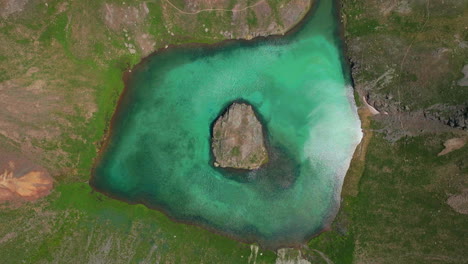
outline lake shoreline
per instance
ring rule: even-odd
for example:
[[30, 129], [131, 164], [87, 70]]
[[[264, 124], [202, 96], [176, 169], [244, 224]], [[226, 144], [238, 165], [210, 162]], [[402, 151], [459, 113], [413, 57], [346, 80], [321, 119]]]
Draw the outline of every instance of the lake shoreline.
[[[289, 30], [284, 34], [278, 35], [260, 36], [250, 39], [230, 39], [211, 44], [199, 43], [190, 43], [179, 45], [171, 45], [167, 48], [160, 48], [144, 58], [132, 68], [123, 72], [124, 89], [120, 95], [114, 112], [108, 128], [100, 145], [98, 153], [93, 163], [89, 183], [92, 189], [114, 199], [122, 201], [129, 204], [142, 204], [150, 209], [160, 211], [172, 221], [178, 223], [186, 224], [198, 227], [220, 235], [226, 236], [232, 239], [240, 242], [249, 244], [258, 242], [258, 236], [253, 235], [245, 238], [234, 237], [227, 232], [220, 231], [206, 224], [201, 225], [188, 220], [182, 220], [174, 218], [170, 213], [161, 206], [155, 206], [144, 199], [141, 199], [137, 202], [130, 202], [118, 197], [118, 195], [101, 190], [95, 185], [95, 170], [97, 165], [101, 160], [104, 153], [110, 143], [116, 123], [116, 118], [124, 109], [126, 105], [125, 99], [132, 89], [132, 85], [133, 71], [137, 70], [141, 67], [145, 67], [150, 60], [156, 55], [172, 51], [203, 48], [209, 50], [213, 50], [233, 44], [251, 45], [268, 40], [280, 40], [286, 36], [292, 35], [299, 31], [302, 27], [313, 15], [318, 6], [317, 1], [313, 1], [309, 9], [296, 25]], [[351, 70], [348, 63], [349, 61], [345, 55], [346, 54], [343, 30], [343, 25], [340, 21], [335, 33], [339, 37], [336, 41], [341, 53], [340, 57], [343, 74], [347, 82], [352, 83]], [[290, 244], [281, 245], [273, 248], [265, 247], [265, 248], [273, 250], [284, 247], [300, 248], [311, 239], [330, 229], [332, 221], [338, 212], [340, 205], [338, 204], [337, 208], [333, 208], [327, 218], [332, 220], [326, 221], [318, 231], [315, 231], [303, 241], [294, 245]], [[333, 10], [335, 19], [339, 19], [340, 10], [338, 0], [333, 0]]]
[[102, 156], [102, 154], [107, 147], [109, 143], [115, 123], [116, 116], [122, 111], [123, 100], [131, 88], [130, 82], [133, 76], [132, 72], [141, 67], [143, 67], [155, 56], [159, 54], [170, 52], [174, 50], [184, 49], [192, 49], [205, 48], [213, 50], [231, 44], [239, 43], [250, 44], [254, 44], [263, 41], [273, 39], [281, 39], [286, 36], [291, 35], [299, 31], [302, 27], [313, 14], [318, 6], [316, 2], [322, 0], [311, 0], [311, 4], [308, 10], [303, 17], [299, 19], [298, 23], [296, 24], [284, 34], [280, 34], [265, 36], [258, 36], [251, 39], [227, 39], [219, 42], [215, 42], [210, 44], [206, 43], [188, 43], [176, 45], [169, 45], [158, 49], [143, 58], [135, 65], [130, 69], [124, 70], [122, 74], [122, 79], [124, 87], [118, 98], [117, 103], [108, 127], [104, 133], [103, 139], [98, 144], [99, 148], [91, 169], [91, 176], [89, 181], [93, 190], [94, 188], [91, 183], [95, 176], [94, 171]]

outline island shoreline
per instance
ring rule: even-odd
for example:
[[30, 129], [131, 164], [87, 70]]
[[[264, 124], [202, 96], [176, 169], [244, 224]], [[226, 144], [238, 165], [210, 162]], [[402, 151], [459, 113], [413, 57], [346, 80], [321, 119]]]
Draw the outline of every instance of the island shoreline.
[[[161, 206], [155, 206], [143, 199], [136, 202], [127, 201], [114, 194], [98, 189], [94, 183], [96, 174], [95, 172], [97, 165], [101, 161], [103, 154], [108, 147], [114, 130], [116, 118], [124, 109], [121, 108], [126, 104], [123, 101], [127, 96], [131, 87], [131, 81], [133, 76], [132, 72], [144, 66], [156, 55], [183, 49], [194, 49], [203, 48], [209, 50], [214, 50], [231, 44], [252, 45], [269, 40], [280, 40], [287, 36], [293, 35], [302, 29], [303, 25], [311, 18], [317, 9], [319, 1], [327, 1], [325, 0], [312, 0], [308, 10], [298, 21], [293, 27], [283, 34], [277, 34], [265, 36], [258, 36], [251, 39], [228, 39], [218, 42], [209, 44], [205, 43], [189, 43], [174, 45], [170, 45], [166, 48], [160, 48], [143, 58], [135, 65], [130, 69], [123, 71], [122, 79], [124, 84], [124, 87], [119, 97], [107, 129], [105, 130], [103, 138], [98, 144], [99, 149], [91, 167], [91, 176], [88, 182], [93, 191], [103, 194], [108, 197], [118, 200], [131, 205], [141, 204], [152, 210], [159, 211], [167, 217], [173, 222], [193, 226], [221, 236], [227, 237], [236, 241], [247, 244], [259, 244], [262, 248], [274, 251], [281, 248], [293, 248], [300, 249], [310, 240], [331, 229], [331, 224], [336, 216], [340, 208], [340, 204], [333, 209], [326, 218], [332, 220], [328, 220], [320, 228], [305, 237], [304, 241], [292, 244], [279, 244], [274, 247], [268, 247], [254, 237], [260, 237], [253, 235], [243, 238], [236, 237], [226, 232], [220, 231], [206, 224], [201, 225], [188, 220], [182, 220], [174, 218], [170, 213]], [[340, 52], [341, 68], [346, 81], [354, 88], [349, 60], [347, 56], [344, 34], [344, 25], [340, 19], [341, 7], [339, 0], [333, 0], [333, 16], [339, 21], [334, 33], [341, 41], [336, 40]]]

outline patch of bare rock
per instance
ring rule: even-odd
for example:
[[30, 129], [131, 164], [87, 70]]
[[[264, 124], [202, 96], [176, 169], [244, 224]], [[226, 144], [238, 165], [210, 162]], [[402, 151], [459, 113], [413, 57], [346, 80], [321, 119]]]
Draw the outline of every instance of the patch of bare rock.
[[226, 168], [245, 169], [257, 169], [268, 161], [268, 154], [264, 142], [263, 130], [262, 125], [257, 118], [251, 105], [244, 103], [233, 103], [216, 121], [213, 127], [212, 135], [212, 148], [215, 159], [215, 166]]

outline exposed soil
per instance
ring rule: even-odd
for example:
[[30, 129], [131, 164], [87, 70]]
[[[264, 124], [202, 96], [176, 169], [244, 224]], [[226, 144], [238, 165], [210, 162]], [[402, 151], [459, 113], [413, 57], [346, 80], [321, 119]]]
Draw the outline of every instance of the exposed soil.
[[442, 150], [438, 155], [438, 156], [442, 156], [447, 154], [453, 151], [461, 148], [466, 145], [467, 137], [464, 138], [453, 138], [448, 140], [444, 143], [445, 149]]
[[447, 203], [449, 205], [457, 212], [461, 214], [465, 214], [468, 215], [468, 189], [464, 189], [462, 193], [453, 195], [448, 198]]
[[10, 15], [17, 12], [21, 12], [26, 4], [27, 4], [28, 0], [0, 0], [0, 16], [4, 18], [6, 18]]
[[297, 19], [303, 16], [305, 11], [309, 9], [311, 4], [309, 0], [293, 0], [285, 5], [280, 9], [280, 13], [282, 21], [282, 23], [285, 28], [289, 28], [293, 27], [296, 22], [297, 24]]
[[7, 201], [13, 202], [24, 201], [32, 201], [42, 197], [48, 195], [53, 187], [53, 179], [45, 169], [15, 154], [6, 154], [0, 151], [0, 203], [3, 203]]
[[463, 86], [468, 86], [468, 64], [464, 66], [461, 72], [464, 74], [464, 77], [458, 81], [458, 85]]
[[149, 12], [149, 10], [145, 2], [140, 4], [141, 5], [135, 6], [121, 5], [110, 3], [105, 3], [103, 6], [103, 11], [106, 25], [110, 28], [114, 30], [121, 30], [127, 28], [135, 28], [144, 21]]

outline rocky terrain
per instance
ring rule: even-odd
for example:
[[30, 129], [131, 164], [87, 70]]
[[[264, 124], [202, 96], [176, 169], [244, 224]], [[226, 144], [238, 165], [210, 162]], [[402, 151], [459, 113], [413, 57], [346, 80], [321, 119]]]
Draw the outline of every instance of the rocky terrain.
[[443, 126], [464, 130], [468, 129], [468, 91], [464, 75], [468, 56], [467, 26], [468, 21], [466, 1], [461, 0], [445, 1], [421, 1], [409, 0], [387, 1], [360, 1], [343, 0], [342, 5], [342, 19], [346, 29], [345, 34], [347, 45], [347, 53], [351, 64], [355, 87], [359, 94], [367, 99], [367, 102], [384, 115], [380, 119], [386, 126], [386, 131], [393, 135], [388, 137], [395, 141], [403, 136], [451, 130]]
[[268, 161], [268, 154], [264, 143], [263, 130], [262, 125], [257, 118], [251, 105], [244, 103], [233, 103], [226, 111], [226, 112], [217, 119], [213, 127], [212, 134], [212, 149], [215, 160], [214, 165], [217, 167], [241, 169], [257, 169]]

